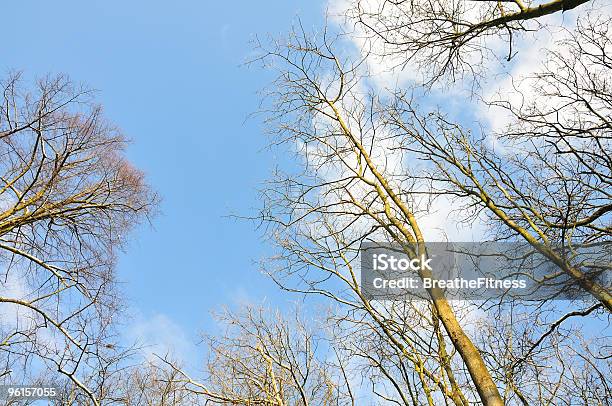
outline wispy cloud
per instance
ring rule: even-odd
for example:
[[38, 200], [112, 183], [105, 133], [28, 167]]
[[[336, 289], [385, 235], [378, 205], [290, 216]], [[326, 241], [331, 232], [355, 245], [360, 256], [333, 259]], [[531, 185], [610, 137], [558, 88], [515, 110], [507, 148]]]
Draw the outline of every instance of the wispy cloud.
[[195, 344], [195, 340], [186, 333], [183, 327], [166, 315], [161, 313], [156, 313], [146, 317], [143, 313], [138, 313], [127, 330], [126, 335], [126, 340], [142, 346], [142, 354], [148, 361], [155, 361], [157, 355], [163, 357], [167, 355], [175, 359], [184, 360], [194, 360], [197, 352]]

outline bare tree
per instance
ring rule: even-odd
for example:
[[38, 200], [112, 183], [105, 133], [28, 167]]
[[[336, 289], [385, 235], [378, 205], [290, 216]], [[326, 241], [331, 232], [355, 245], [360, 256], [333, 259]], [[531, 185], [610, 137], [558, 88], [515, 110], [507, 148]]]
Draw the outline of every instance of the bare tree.
[[[594, 0], [553, 0], [549, 1], [529, 0], [444, 0], [422, 1], [417, 0], [383, 1], [360, 0], [346, 11], [347, 26], [357, 28], [351, 34], [361, 39], [366, 50], [397, 67], [417, 69], [426, 84], [430, 85], [446, 78], [452, 82], [466, 75], [471, 79], [487, 78], [486, 65], [490, 59], [501, 64], [512, 59], [516, 53], [513, 45], [522, 34], [548, 28], [550, 22], [544, 17], [557, 13], [562, 13], [580, 6], [587, 7]], [[504, 51], [499, 43], [507, 45]]]
[[[569, 311], [558, 309], [565, 307], [561, 301], [553, 306], [540, 305], [539, 309], [530, 311], [521, 303], [514, 304], [496, 312], [488, 312], [489, 317], [479, 325], [483, 333], [479, 338], [479, 344], [485, 351], [494, 355], [488, 358], [496, 380], [505, 388], [503, 395], [506, 404], [530, 405], [544, 405], [548, 404], [563, 405], [606, 405], [612, 393], [608, 381], [611, 368], [608, 349], [606, 343], [610, 341], [609, 333], [605, 333], [607, 321], [606, 312], [599, 303], [585, 309]], [[599, 316], [601, 322], [594, 322], [593, 318]]]
[[303, 322], [299, 315], [287, 318], [277, 312], [273, 313], [264, 308], [246, 308], [240, 313], [226, 312], [218, 317], [224, 330], [219, 336], [207, 335], [203, 338], [210, 353], [206, 368], [206, 376], [200, 381], [193, 379], [174, 362], [164, 359], [166, 368], [176, 375], [168, 379], [168, 383], [182, 391], [195, 395], [209, 404], [230, 405], [264, 405], [275, 406], [298, 405], [349, 405], [355, 402], [344, 367], [344, 358], [336, 357], [337, 362], [331, 366], [326, 357], [333, 353], [323, 331], [318, 332], [312, 327]]
[[[419, 364], [420, 360], [411, 356], [420, 351], [414, 342], [420, 339], [414, 335], [428, 317], [432, 328], [443, 328], [440, 345], [448, 338], [465, 365], [480, 400], [486, 405], [502, 405], [501, 397], [480, 352], [466, 332], [452, 307], [441, 290], [434, 288], [429, 291], [429, 302], [411, 327], [392, 321], [397, 310], [370, 303], [361, 291], [356, 267], [359, 244], [369, 239], [394, 242], [410, 254], [425, 254], [425, 240], [417, 216], [427, 210], [427, 198], [415, 191], [415, 178], [405, 171], [400, 162], [385, 154], [387, 149], [395, 147], [382, 127], [370, 94], [360, 89], [360, 65], [344, 61], [335, 55], [324, 33], [320, 45], [298, 32], [290, 37], [289, 42], [264, 52], [263, 62], [269, 61], [282, 72], [272, 91], [273, 103], [270, 116], [276, 130], [274, 142], [297, 145], [306, 170], [300, 175], [280, 177], [264, 191], [265, 208], [261, 215], [281, 249], [278, 258], [279, 268], [267, 268], [277, 282], [288, 289], [327, 296], [366, 315], [374, 329], [390, 343], [400, 355], [414, 364]], [[442, 352], [432, 359], [440, 365], [449, 366], [444, 371], [447, 386], [455, 389], [446, 391], [444, 395], [455, 394], [453, 401], [459, 404], [463, 403], [451, 364]], [[298, 277], [303, 287], [295, 288], [283, 282], [283, 276]], [[428, 270], [420, 269], [420, 277], [429, 277]], [[398, 394], [407, 403], [406, 397]]]
[[64, 76], [46, 77], [36, 82], [31, 91], [22, 82], [20, 74], [11, 74], [2, 84], [3, 94], [0, 115], [0, 308], [2, 312], [0, 346], [3, 366], [2, 379], [13, 384], [48, 371], [57, 371], [93, 404], [98, 405], [103, 383], [100, 379], [106, 366], [115, 364], [118, 346], [115, 327], [122, 302], [116, 291], [114, 269], [117, 251], [122, 248], [130, 230], [154, 211], [158, 199], [145, 183], [143, 174], [131, 165], [122, 153], [127, 141], [123, 135], [103, 117], [101, 107], [93, 103], [93, 92], [76, 85]]
[[[389, 131], [409, 156], [429, 162], [434, 169], [423, 171], [422, 177], [429, 180], [434, 193], [459, 197], [458, 216], [468, 219], [485, 212], [498, 239], [520, 239], [530, 244], [557, 266], [556, 271], [546, 277], [546, 283], [551, 284], [571, 278], [565, 289], [579, 287], [597, 299], [608, 311], [612, 311], [612, 298], [608, 276], [610, 269], [610, 212], [612, 208], [610, 189], [612, 162], [610, 155], [612, 112], [609, 84], [612, 74], [612, 65], [606, 51], [612, 50], [612, 19], [586, 15], [578, 24], [577, 30], [558, 45], [564, 52], [551, 50], [542, 71], [524, 79], [527, 85], [515, 86], [521, 104], [502, 99], [491, 103], [510, 112], [513, 119], [501, 132], [474, 131], [454, 122], [442, 112], [421, 113], [412, 98], [404, 93], [396, 93], [393, 105], [387, 108]], [[585, 257], [579, 253], [586, 248], [602, 253]]]
[[[106, 390], [102, 398], [101, 402], [106, 405], [139, 406], [193, 406], [205, 404], [205, 400], [190, 391], [184, 389], [184, 385], [179, 383], [183, 376], [178, 369], [179, 362], [172, 363], [176, 368], [167, 367], [167, 364], [151, 360], [144, 360], [143, 362], [126, 365], [107, 374], [105, 386]], [[79, 403], [68, 398], [61, 403], [67, 405], [79, 404], [86, 405], [90, 403], [86, 401]]]

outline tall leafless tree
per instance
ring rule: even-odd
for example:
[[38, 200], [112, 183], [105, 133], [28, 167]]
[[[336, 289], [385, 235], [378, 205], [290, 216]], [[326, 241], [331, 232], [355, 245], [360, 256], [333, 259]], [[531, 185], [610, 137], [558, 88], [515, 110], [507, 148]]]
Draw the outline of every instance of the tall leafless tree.
[[[435, 170], [423, 172], [436, 194], [456, 195], [464, 203], [458, 216], [473, 216], [484, 212], [499, 239], [518, 238], [530, 244], [557, 265], [556, 272], [548, 276], [550, 283], [565, 276], [571, 278], [571, 285], [581, 287], [602, 304], [608, 311], [612, 311], [612, 299], [609, 276], [612, 197], [610, 193], [612, 162], [610, 155], [612, 112], [609, 82], [612, 78], [612, 66], [608, 55], [612, 45], [612, 19], [587, 16], [579, 20], [576, 30], [558, 44], [559, 51], [551, 50], [541, 71], [523, 79], [524, 83], [515, 87], [521, 104], [507, 99], [494, 100], [491, 104], [509, 112], [512, 118], [509, 124], [498, 132], [472, 130], [452, 121], [444, 112], [436, 111], [425, 114], [421, 112], [412, 98], [401, 92], [395, 94], [393, 104], [385, 107], [390, 132], [410, 157], [431, 162]], [[577, 253], [584, 247], [596, 247], [604, 253], [598, 261], [592, 256], [586, 260]]]
[[61, 383], [58, 373], [70, 382], [80, 396], [86, 396], [91, 404], [99, 404], [105, 368], [116, 363], [118, 345], [115, 326], [123, 302], [116, 289], [115, 265], [118, 251], [123, 247], [129, 231], [155, 211], [157, 198], [144, 181], [143, 174], [131, 165], [123, 153], [127, 141], [119, 130], [105, 119], [90, 90], [74, 84], [65, 76], [47, 76], [28, 88], [19, 74], [11, 74], [2, 83], [2, 101], [0, 109], [0, 290], [2, 381], [14, 384], [42, 374]]

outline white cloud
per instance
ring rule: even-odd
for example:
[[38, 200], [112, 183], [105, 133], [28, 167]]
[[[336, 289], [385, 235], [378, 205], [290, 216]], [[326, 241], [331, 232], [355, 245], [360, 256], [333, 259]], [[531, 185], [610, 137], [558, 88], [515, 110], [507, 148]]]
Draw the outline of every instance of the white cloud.
[[161, 313], [156, 313], [150, 316], [146, 316], [140, 312], [131, 324], [126, 333], [126, 339], [130, 342], [135, 342], [139, 345], [143, 346], [142, 350], [142, 354], [148, 361], [156, 361], [156, 355], [163, 357], [167, 354], [173, 358], [186, 361], [193, 360], [196, 353], [195, 344], [195, 340], [192, 340], [181, 326], [166, 315]]

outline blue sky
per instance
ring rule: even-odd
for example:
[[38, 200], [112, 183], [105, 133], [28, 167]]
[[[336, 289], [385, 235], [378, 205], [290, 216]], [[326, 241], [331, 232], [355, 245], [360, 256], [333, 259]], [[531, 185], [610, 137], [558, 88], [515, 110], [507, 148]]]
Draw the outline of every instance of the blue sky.
[[153, 227], [140, 227], [133, 235], [128, 251], [121, 257], [118, 272], [135, 318], [130, 336], [150, 340], [164, 334], [195, 342], [197, 332], [210, 326], [210, 310], [244, 301], [281, 301], [276, 286], [259, 272], [253, 262], [266, 254], [267, 247], [251, 223], [226, 218], [229, 213], [252, 214], [258, 205], [256, 189], [267, 177], [277, 160], [273, 152], [264, 150], [267, 140], [257, 119], [245, 120], [258, 106], [258, 90], [271, 80], [270, 71], [240, 66], [252, 52], [250, 41], [255, 34], [283, 35], [298, 14], [306, 26], [322, 24], [325, 4], [321, 1], [293, 1], [257, 2], [249, 1], [211, 2], [193, 0], [176, 2], [160, 1], [67, 1], [58, 2], [26, 1], [9, 2], [3, 5], [3, 16], [0, 68], [4, 72], [14, 69], [24, 71], [28, 80], [49, 73], [66, 73], [74, 80], [99, 90], [98, 101], [103, 104], [108, 118], [119, 126], [133, 142], [128, 153], [133, 162], [146, 173], [150, 184], [162, 195], [161, 215], [154, 219]]

